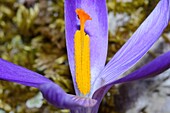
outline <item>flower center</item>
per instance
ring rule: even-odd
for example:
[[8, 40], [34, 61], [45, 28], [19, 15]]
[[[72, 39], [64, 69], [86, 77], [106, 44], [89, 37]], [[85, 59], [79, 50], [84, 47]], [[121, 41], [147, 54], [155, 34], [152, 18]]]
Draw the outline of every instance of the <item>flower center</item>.
[[76, 9], [76, 12], [79, 18], [80, 22], [80, 30], [77, 30], [74, 36], [74, 51], [75, 67], [75, 73], [77, 86], [80, 92], [84, 95], [85, 95], [90, 92], [90, 74], [90, 37], [86, 34], [84, 30], [85, 26], [85, 22], [88, 20], [92, 20], [92, 19], [84, 10], [80, 9]]

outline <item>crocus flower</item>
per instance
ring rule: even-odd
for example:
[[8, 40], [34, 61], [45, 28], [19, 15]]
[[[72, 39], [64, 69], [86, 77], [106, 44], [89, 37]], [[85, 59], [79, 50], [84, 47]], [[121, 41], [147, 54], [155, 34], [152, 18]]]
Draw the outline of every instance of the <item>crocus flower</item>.
[[48, 79], [41, 75], [9, 62], [2, 59], [0, 59], [0, 79], [18, 83], [24, 85], [38, 88], [42, 93], [45, 99], [50, 103], [57, 107], [70, 109], [71, 113], [97, 113], [100, 104], [103, 97], [106, 93], [114, 84], [128, 82], [136, 80], [155, 76], [169, 68], [170, 68], [170, 52], [165, 53], [139, 69], [126, 76], [122, 78], [118, 79], [117, 78], [131, 67], [144, 55], [160, 36], [168, 24], [170, 19], [170, 0], [161, 0], [152, 12], [136, 31], [132, 36], [105, 66], [108, 43], [108, 27], [106, 1], [104, 0], [65, 0], [65, 5], [66, 41], [69, 63], [72, 77], [76, 94], [76, 95], [67, 94], [62, 88]]

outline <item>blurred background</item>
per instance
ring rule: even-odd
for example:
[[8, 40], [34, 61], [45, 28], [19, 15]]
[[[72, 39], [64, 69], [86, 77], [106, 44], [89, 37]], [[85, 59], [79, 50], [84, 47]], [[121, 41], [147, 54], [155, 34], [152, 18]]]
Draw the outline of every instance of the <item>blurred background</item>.
[[[42, 74], [61, 86], [66, 92], [74, 94], [73, 86], [69, 69], [66, 51], [64, 28], [64, 0], [0, 0], [0, 57], [7, 60]], [[103, 100], [100, 107], [99, 113], [170, 113], [170, 78], [169, 80], [170, 70], [167, 71], [155, 78], [119, 85], [112, 87], [106, 95]], [[109, 24], [109, 45], [107, 61], [114, 55], [135, 31], [138, 27], [154, 8], [159, 0], [107, 0]], [[61, 110], [54, 107], [46, 102], [39, 91], [34, 88], [4, 81], [0, 81], [0, 113], [67, 113], [70, 111], [65, 109]], [[170, 49], [170, 25], [165, 30], [162, 36], [158, 41], [139, 63], [138, 63], [128, 72], [124, 75], [136, 69]]]

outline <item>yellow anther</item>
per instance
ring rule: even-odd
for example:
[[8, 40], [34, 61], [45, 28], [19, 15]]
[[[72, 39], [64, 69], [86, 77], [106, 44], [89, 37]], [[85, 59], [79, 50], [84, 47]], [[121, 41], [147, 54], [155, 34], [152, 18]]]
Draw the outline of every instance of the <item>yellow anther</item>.
[[91, 20], [91, 17], [81, 9], [76, 9], [76, 12], [80, 20], [80, 30], [77, 30], [74, 37], [74, 51], [75, 67], [75, 73], [77, 86], [80, 92], [84, 95], [88, 94], [90, 91], [90, 85], [91, 87], [90, 80], [91, 76], [90, 75], [90, 39], [88, 35], [87, 36], [84, 30], [86, 20]]

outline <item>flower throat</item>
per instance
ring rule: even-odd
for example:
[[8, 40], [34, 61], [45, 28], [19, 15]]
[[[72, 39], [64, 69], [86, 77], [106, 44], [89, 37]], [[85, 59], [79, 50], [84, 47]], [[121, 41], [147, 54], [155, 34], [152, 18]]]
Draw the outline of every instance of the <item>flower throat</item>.
[[92, 19], [84, 10], [80, 9], [76, 9], [76, 14], [77, 14], [80, 21], [80, 30], [77, 30], [74, 36], [74, 51], [75, 67], [75, 73], [77, 86], [80, 92], [84, 95], [88, 94], [90, 91], [91, 84], [90, 83], [90, 77], [91, 79], [90, 70], [90, 37], [86, 34], [84, 30], [85, 28], [85, 22], [88, 20], [92, 20]]

